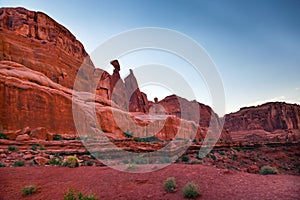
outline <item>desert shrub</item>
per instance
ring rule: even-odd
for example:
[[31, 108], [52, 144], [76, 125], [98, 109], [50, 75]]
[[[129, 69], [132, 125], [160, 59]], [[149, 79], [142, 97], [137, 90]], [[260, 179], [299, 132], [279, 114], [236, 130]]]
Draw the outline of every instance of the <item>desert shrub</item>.
[[31, 150], [36, 151], [37, 149], [37, 144], [32, 144], [31, 146]]
[[181, 158], [183, 162], [188, 162], [189, 161], [189, 157], [187, 155], [183, 155]]
[[259, 174], [263, 175], [272, 174], [278, 174], [278, 173], [277, 169], [270, 166], [262, 166], [259, 171]]
[[240, 152], [240, 148], [236, 147], [234, 147], [232, 148], [238, 152]]
[[204, 163], [200, 160], [194, 160], [189, 163], [189, 164], [193, 165], [194, 164], [200, 164]]
[[213, 158], [211, 159], [215, 161], [216, 159], [215, 155], [214, 154], [210, 154], [210, 157]]
[[94, 162], [93, 161], [89, 161], [89, 160], [85, 162], [85, 165], [88, 166], [93, 166]]
[[235, 166], [234, 166], [228, 165], [230, 166], [226, 166], [227, 169], [238, 170]]
[[0, 163], [0, 167], [6, 167], [6, 164], [4, 163]]
[[69, 189], [69, 191], [68, 192], [64, 194], [64, 200], [98, 200], [98, 198], [97, 198], [92, 194], [91, 194], [87, 196], [83, 195], [84, 194], [80, 191], [77, 192], [77, 195], [76, 195], [74, 190], [73, 189]]
[[0, 139], [8, 139], [7, 135], [3, 134], [5, 133], [0, 133]]
[[23, 196], [27, 196], [32, 194], [36, 192], [37, 191], [37, 187], [34, 185], [29, 185], [22, 188], [22, 194]]
[[66, 160], [63, 165], [71, 168], [74, 168], [79, 166], [79, 162], [76, 156], [76, 155], [72, 156], [68, 156]]
[[235, 160], [236, 160], [238, 156], [236, 155], [238, 154], [233, 154], [232, 158], [230, 159]]
[[39, 150], [46, 150], [46, 149], [43, 144], [39, 144]]
[[20, 149], [16, 146], [8, 146], [8, 151], [10, 151], [15, 152], [19, 150]]
[[56, 157], [52, 158], [49, 160], [49, 164], [52, 165], [58, 165], [58, 166], [62, 165], [62, 162], [60, 158], [54, 158]]
[[13, 164], [14, 167], [20, 167], [25, 165], [25, 162], [23, 161], [15, 161]]
[[53, 136], [53, 140], [60, 141], [60, 140], [64, 140], [64, 138], [63, 138], [59, 135], [58, 134], [54, 134]]
[[188, 182], [183, 188], [182, 190], [183, 192], [184, 197], [187, 198], [191, 198], [193, 199], [201, 195], [200, 189], [199, 185], [196, 184], [192, 182]]
[[221, 155], [225, 155], [225, 152], [223, 151], [219, 151], [220, 156]]
[[176, 181], [174, 177], [169, 177], [171, 178], [167, 178], [164, 183], [163, 185], [165, 190], [168, 192], [174, 192], [176, 190], [177, 186]]

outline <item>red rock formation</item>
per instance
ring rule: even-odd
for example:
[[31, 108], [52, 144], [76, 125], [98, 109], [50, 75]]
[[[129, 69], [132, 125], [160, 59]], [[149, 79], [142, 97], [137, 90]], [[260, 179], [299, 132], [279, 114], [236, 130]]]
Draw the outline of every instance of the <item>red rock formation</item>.
[[[156, 104], [163, 106], [165, 110], [168, 115], [174, 115], [180, 118], [187, 120], [193, 121], [200, 125], [196, 139], [204, 139], [207, 133], [209, 126], [213, 135], [215, 135], [218, 130], [222, 130], [221, 124], [218, 116], [210, 107], [195, 101], [189, 101], [183, 98], [179, 97], [175, 95], [171, 95], [160, 101]], [[229, 133], [225, 131], [223, 131], [220, 137], [223, 141], [230, 141], [231, 139]]]
[[[38, 12], [29, 11], [23, 8], [0, 8], [0, 113], [0, 126], [10, 139], [27, 140], [28, 136], [32, 138], [51, 140], [53, 135], [57, 133], [62, 135], [75, 136], [76, 132], [72, 110], [72, 95], [75, 94], [75, 106], [82, 107], [78, 112], [85, 113], [85, 125], [79, 128], [85, 133], [90, 133], [100, 128], [107, 134], [116, 138], [123, 137], [124, 127], [129, 130], [136, 130], [138, 136], [155, 135], [162, 139], [172, 139], [180, 129], [179, 136], [190, 139], [190, 132], [197, 132], [196, 139], [203, 139], [208, 131], [208, 127], [217, 129], [221, 126], [218, 116], [213, 112], [211, 108], [195, 101], [191, 101], [172, 95], [160, 101], [151, 102], [147, 100], [147, 96], [139, 90], [137, 82], [132, 71], [124, 82], [120, 77], [120, 65], [117, 60], [110, 62], [115, 69], [112, 75], [100, 69], [96, 69], [84, 49], [82, 44], [64, 27], [56, 22], [45, 14]], [[300, 112], [299, 105], [294, 105], [282, 103], [270, 103], [257, 107], [243, 108], [239, 112], [226, 115], [225, 129], [220, 137], [224, 140], [231, 140], [231, 135], [237, 140], [251, 140], [259, 141], [268, 138], [280, 141], [292, 141], [299, 140], [300, 130]], [[92, 106], [95, 106], [99, 127], [93, 121], [91, 114]], [[145, 117], [142, 113], [153, 113], [154, 119]], [[75, 78], [79, 83], [75, 93], [73, 89]], [[167, 114], [166, 120], [159, 118], [158, 114]], [[126, 108], [133, 112], [139, 112], [140, 116], [127, 112]], [[96, 92], [94, 97], [90, 92]]]
[[290, 104], [278, 102], [273, 103], [268, 103], [258, 106], [253, 107], [241, 108], [238, 112], [227, 114], [225, 117], [225, 123], [224, 128], [231, 133], [236, 140], [250, 140], [257, 141], [272, 137], [278, 137], [278, 141], [285, 141], [289, 139], [284, 136], [290, 137], [294, 137], [290, 135], [296, 134], [294, 139], [299, 138], [298, 133], [300, 129], [300, 106], [296, 104]]
[[141, 92], [138, 86], [137, 80], [136, 79], [134, 75], [132, 70], [130, 68], [130, 73], [125, 79], [125, 85], [127, 92], [128, 96], [130, 96], [129, 105], [129, 111], [132, 112], [137, 112], [148, 113], [149, 111], [149, 107], [148, 102], [147, 95]]
[[[23, 8], [0, 8], [0, 43], [1, 49], [0, 60], [7, 60], [22, 64], [31, 69], [43, 73], [53, 81], [69, 88], [73, 87], [74, 82], [77, 72], [83, 61], [88, 55], [84, 49], [83, 45], [64, 27], [56, 22], [44, 13], [29, 11]], [[86, 79], [82, 79], [83, 83], [87, 79], [91, 77], [85, 77]], [[93, 71], [92, 65], [89, 70]], [[85, 72], [86, 76], [91, 73]]]

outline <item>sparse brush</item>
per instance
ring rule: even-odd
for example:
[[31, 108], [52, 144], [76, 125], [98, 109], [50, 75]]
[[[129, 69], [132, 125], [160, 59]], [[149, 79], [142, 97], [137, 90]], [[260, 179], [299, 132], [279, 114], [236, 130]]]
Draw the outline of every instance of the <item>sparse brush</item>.
[[46, 149], [43, 144], [39, 144], [39, 150], [46, 150]]
[[8, 139], [7, 135], [3, 134], [5, 133], [0, 133], [0, 139]]
[[276, 168], [269, 166], [264, 166], [260, 168], [259, 173], [259, 174], [263, 175], [272, 174], [278, 174], [278, 172]]
[[16, 146], [8, 146], [8, 151], [15, 152], [19, 151], [19, 148]]
[[22, 188], [22, 194], [23, 196], [27, 196], [32, 194], [36, 192], [37, 191], [37, 187], [34, 185], [29, 185]]
[[23, 161], [15, 161], [13, 164], [14, 167], [20, 167], [25, 165], [25, 162]]
[[49, 160], [49, 162], [50, 165], [55, 165], [59, 166], [62, 165], [62, 160], [59, 158], [55, 158], [55, 157]]
[[189, 157], [187, 155], [183, 155], [181, 158], [183, 162], [188, 162], [189, 161]]
[[83, 195], [84, 194], [80, 191], [77, 192], [77, 195], [75, 195], [75, 191], [73, 189], [69, 189], [68, 193], [65, 193], [64, 196], [64, 200], [98, 200], [97, 196], [96, 198], [93, 194], [91, 194], [87, 196]]
[[0, 163], [0, 167], [6, 167], [6, 164], [4, 163]]
[[163, 185], [165, 190], [168, 192], [174, 192], [176, 190], [177, 186], [176, 181], [174, 177], [169, 177], [171, 178], [166, 179]]
[[37, 149], [37, 144], [32, 144], [31, 146], [31, 150], [36, 151]]
[[63, 165], [71, 168], [74, 168], [79, 166], [79, 162], [76, 156], [68, 156], [66, 160]]
[[199, 185], [196, 184], [192, 182], [189, 182], [183, 187], [182, 192], [183, 190], [183, 194], [185, 198], [189, 198], [194, 199], [201, 195], [200, 189]]

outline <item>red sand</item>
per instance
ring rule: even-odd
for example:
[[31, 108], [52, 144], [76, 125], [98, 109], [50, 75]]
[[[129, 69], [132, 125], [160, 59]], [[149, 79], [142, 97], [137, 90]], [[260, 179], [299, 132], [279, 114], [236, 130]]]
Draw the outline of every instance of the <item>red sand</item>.
[[[174, 164], [164, 169], [149, 173], [139, 174], [120, 172], [107, 167], [81, 167], [77, 168], [55, 167], [35, 167], [22, 167], [14, 168], [8, 167], [4, 168], [0, 168], [0, 199], [59, 199], [63, 199], [63, 194], [70, 188], [77, 190], [81, 190], [84, 194], [88, 194], [92, 193], [100, 199], [183, 199], [182, 190], [183, 185], [189, 181], [193, 181], [200, 185], [203, 196], [198, 199], [286, 199], [300, 199], [300, 176], [282, 175], [268, 175], [266, 176], [219, 169], [207, 166], [198, 165]], [[166, 193], [162, 187], [164, 180], [169, 177], [175, 177], [178, 185], [178, 190], [174, 193]], [[21, 192], [22, 187], [33, 184], [38, 185], [38, 192], [28, 197], [22, 197]]]

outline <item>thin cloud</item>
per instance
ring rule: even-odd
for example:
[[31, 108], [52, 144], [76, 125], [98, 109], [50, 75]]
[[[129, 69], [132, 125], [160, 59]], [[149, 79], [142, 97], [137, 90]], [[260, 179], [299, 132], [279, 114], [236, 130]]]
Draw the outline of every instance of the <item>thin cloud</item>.
[[300, 98], [298, 99], [292, 99], [288, 98], [285, 96], [278, 96], [280, 97], [276, 97], [268, 99], [255, 101], [256, 102], [250, 103], [242, 106], [240, 107], [245, 107], [256, 106], [269, 102], [283, 102], [290, 103], [295, 104], [293, 103], [300, 104]]

